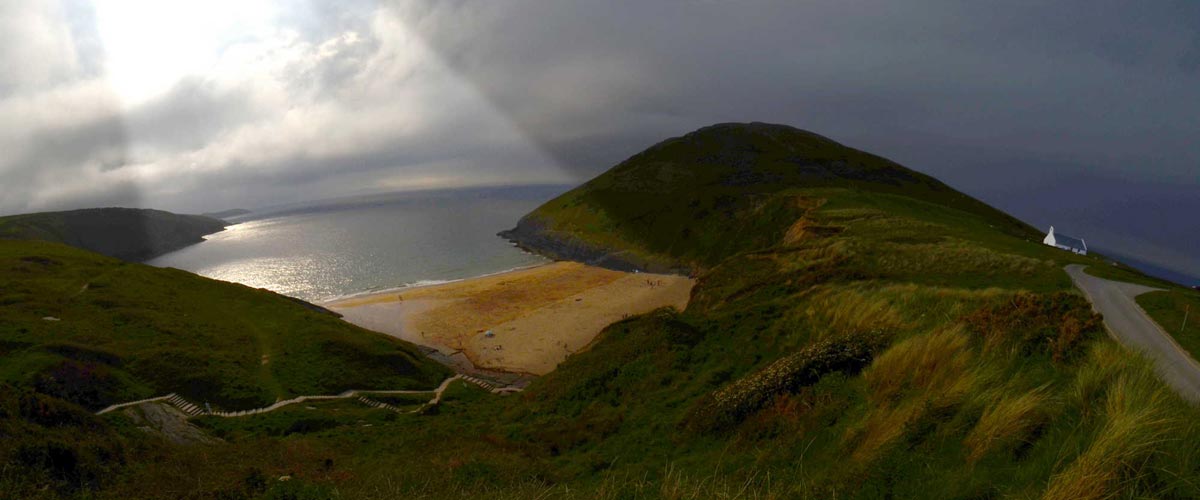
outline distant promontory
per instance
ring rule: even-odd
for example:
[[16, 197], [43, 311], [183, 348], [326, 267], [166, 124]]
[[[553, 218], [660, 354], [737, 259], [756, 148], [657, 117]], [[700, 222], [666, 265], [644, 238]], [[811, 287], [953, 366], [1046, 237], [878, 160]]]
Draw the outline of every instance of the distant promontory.
[[46, 212], [0, 217], [0, 239], [40, 240], [61, 243], [124, 260], [138, 262], [147, 260], [202, 241], [204, 236], [221, 231], [230, 224], [220, 219], [198, 215], [181, 215], [159, 210], [124, 208], [98, 208], [56, 212]]

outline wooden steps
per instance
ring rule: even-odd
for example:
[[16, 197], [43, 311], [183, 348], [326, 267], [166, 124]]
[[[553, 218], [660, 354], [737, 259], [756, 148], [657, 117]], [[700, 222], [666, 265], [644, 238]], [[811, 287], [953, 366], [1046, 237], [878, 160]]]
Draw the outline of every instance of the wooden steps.
[[363, 396], [358, 396], [357, 400], [366, 405], [375, 408], [386, 409], [398, 413], [405, 413], [405, 411], [391, 404], [385, 403]]

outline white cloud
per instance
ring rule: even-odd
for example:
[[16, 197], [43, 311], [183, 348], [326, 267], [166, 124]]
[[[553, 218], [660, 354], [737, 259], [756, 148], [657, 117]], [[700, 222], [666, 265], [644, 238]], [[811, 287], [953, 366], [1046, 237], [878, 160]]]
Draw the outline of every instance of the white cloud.
[[4, 43], [0, 44], [0, 59], [4, 64], [4, 71], [0, 72], [0, 95], [27, 91], [34, 88], [58, 84], [64, 80], [74, 79], [79, 65], [69, 26], [63, 22], [64, 15], [58, 2], [33, 1], [29, 2], [0, 2], [0, 29]]
[[[103, 203], [103, 193], [117, 193], [122, 201], [135, 185], [140, 204], [188, 211], [223, 206], [251, 206], [355, 192], [523, 181], [567, 181], [568, 177], [483, 97], [447, 68], [388, 10], [376, 10], [360, 24], [315, 39], [290, 26], [268, 24], [270, 9], [255, 9], [249, 20], [223, 20], [221, 8], [172, 11], [165, 6], [113, 1], [98, 4], [99, 36], [107, 42], [106, 74], [84, 80], [56, 77], [57, 85], [10, 92], [0, 98], [0, 145], [12, 154], [0, 162], [0, 177], [6, 185], [23, 184], [23, 190], [6, 189], [0, 202], [2, 213], [72, 207], [72, 199]], [[70, 32], [60, 31], [39, 45], [72, 46]], [[43, 19], [41, 25], [65, 24], [65, 19]], [[164, 40], [147, 48], [146, 39]], [[49, 61], [46, 75], [60, 62]], [[66, 15], [61, 12], [36, 12], [45, 15]]]

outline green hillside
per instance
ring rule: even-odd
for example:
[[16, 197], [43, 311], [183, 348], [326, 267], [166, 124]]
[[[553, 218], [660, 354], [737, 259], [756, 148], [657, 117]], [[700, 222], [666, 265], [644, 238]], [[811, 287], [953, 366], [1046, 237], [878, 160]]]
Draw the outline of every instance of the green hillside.
[[172, 449], [118, 416], [101, 419], [91, 413], [110, 404], [175, 393], [217, 409], [236, 410], [268, 405], [278, 399], [311, 394], [334, 394], [349, 389], [433, 388], [450, 373], [424, 356], [413, 345], [353, 326], [328, 313], [271, 292], [204, 278], [186, 272], [134, 264], [50, 242], [0, 240], [0, 442], [0, 498], [72, 497], [110, 484], [123, 472], [154, 464]]
[[61, 243], [129, 261], [143, 261], [203, 241], [203, 236], [224, 230], [229, 224], [216, 218], [194, 215], [183, 215], [157, 210], [122, 208], [99, 208], [56, 212], [47, 212], [0, 217], [0, 239], [40, 240]]
[[[394, 425], [414, 432], [385, 429], [354, 431], [362, 445], [345, 458], [357, 480], [351, 484], [310, 476], [313, 487], [335, 488], [344, 497], [384, 498], [403, 495], [575, 498], [1185, 498], [1198, 496], [1197, 413], [1157, 379], [1146, 363], [1112, 342], [1061, 267], [1071, 262], [1106, 266], [1100, 258], [1077, 256], [1040, 245], [1040, 235], [1015, 220], [912, 170], [789, 127], [721, 125], [664, 142], [534, 211], [509, 235], [531, 249], [614, 264], [626, 259], [690, 268], [700, 276], [687, 312], [649, 314], [611, 325], [594, 345], [539, 381], [517, 399], [483, 398], [450, 404], [438, 418], [401, 419]], [[286, 441], [335, 448], [350, 438], [331, 434]]]
[[[659, 311], [613, 323], [591, 346], [516, 396], [497, 396], [464, 384], [453, 386], [436, 412], [413, 416], [336, 403], [236, 419], [201, 418], [198, 424], [227, 442], [158, 451], [152, 464], [136, 453], [106, 480], [79, 490], [100, 498], [669, 498], [825, 498], [1020, 499], [1193, 498], [1200, 496], [1200, 414], [1170, 391], [1147, 364], [1112, 341], [1062, 268], [1069, 263], [1107, 265], [1099, 258], [1078, 256], [1040, 245], [1040, 235], [1012, 218], [912, 170], [788, 126], [725, 124], [661, 143], [536, 210], [505, 235], [536, 251], [618, 267], [673, 268], [696, 273], [699, 280], [686, 312]], [[106, 419], [100, 429], [128, 440], [127, 421]], [[81, 280], [61, 279], [56, 298], [80, 287]], [[28, 311], [29, 322], [48, 314], [69, 315], [66, 309]]]
[[736, 253], [775, 245], [779, 235], [809, 208], [786, 193], [790, 190], [824, 188], [897, 195], [955, 209], [955, 217], [969, 216], [992, 225], [992, 232], [1031, 237], [1038, 233], [1018, 220], [954, 190], [939, 181], [872, 154], [849, 148], [819, 135], [786, 126], [756, 123], [715, 125], [659, 143], [625, 161], [604, 174], [536, 209], [503, 235], [531, 249], [558, 257], [638, 268], [707, 268]]
[[293, 301], [270, 292], [203, 278], [186, 272], [127, 263], [56, 244], [0, 240], [0, 381], [34, 388], [94, 410], [110, 404], [174, 392], [200, 402], [231, 409], [252, 408], [297, 395], [334, 393], [351, 388], [403, 388], [436, 386], [446, 372], [431, 364], [411, 345], [349, 325], [334, 316], [312, 311]]

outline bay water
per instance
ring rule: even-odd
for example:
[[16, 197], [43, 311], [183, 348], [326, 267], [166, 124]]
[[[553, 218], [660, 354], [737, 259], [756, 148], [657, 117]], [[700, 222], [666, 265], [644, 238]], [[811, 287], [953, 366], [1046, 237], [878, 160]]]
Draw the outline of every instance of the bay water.
[[462, 279], [545, 263], [545, 259], [518, 249], [495, 233], [513, 227], [519, 218], [569, 187], [565, 186], [526, 186], [516, 187], [400, 193], [333, 200], [264, 209], [230, 220], [237, 223], [222, 232], [207, 236], [206, 241], [154, 259], [147, 264], [187, 270], [204, 276], [270, 290], [316, 303], [353, 295]]

